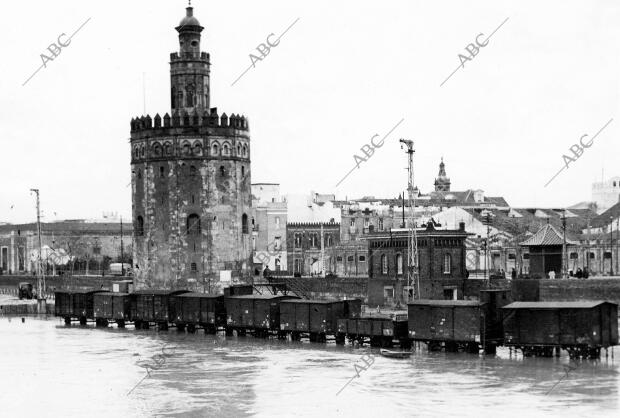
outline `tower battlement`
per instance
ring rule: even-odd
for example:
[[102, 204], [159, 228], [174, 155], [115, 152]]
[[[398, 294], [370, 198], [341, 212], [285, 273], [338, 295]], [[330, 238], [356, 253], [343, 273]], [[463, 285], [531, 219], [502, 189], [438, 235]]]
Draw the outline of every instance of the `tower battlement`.
[[172, 62], [176, 61], [197, 60], [199, 59], [204, 61], [206, 60], [210, 60], [210, 54], [206, 52], [201, 52], [199, 55], [192, 52], [185, 52], [181, 53], [175, 52], [170, 54], [170, 61]]
[[235, 134], [235, 131], [240, 131], [249, 132], [249, 124], [246, 116], [233, 114], [230, 117], [225, 113], [218, 115], [216, 108], [212, 108], [210, 113], [205, 111], [202, 115], [196, 111], [191, 115], [185, 112], [174, 112], [172, 116], [167, 113], [162, 117], [157, 113], [154, 118], [149, 115], [133, 118], [130, 123], [131, 131], [131, 139], [138, 139], [146, 137], [165, 135], [172, 133], [172, 131], [177, 134], [180, 127], [182, 130], [189, 129], [191, 133], [207, 133], [210, 131], [214, 134], [222, 135], [226, 136]]

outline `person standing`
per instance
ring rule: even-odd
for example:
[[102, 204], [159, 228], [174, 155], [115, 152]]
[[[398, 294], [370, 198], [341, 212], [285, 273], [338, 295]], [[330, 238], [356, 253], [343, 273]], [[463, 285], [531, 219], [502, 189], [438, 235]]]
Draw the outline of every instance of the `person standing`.
[[549, 278], [552, 280], [556, 279], [555, 278], [555, 272], [556, 271], [552, 270], [549, 273]]

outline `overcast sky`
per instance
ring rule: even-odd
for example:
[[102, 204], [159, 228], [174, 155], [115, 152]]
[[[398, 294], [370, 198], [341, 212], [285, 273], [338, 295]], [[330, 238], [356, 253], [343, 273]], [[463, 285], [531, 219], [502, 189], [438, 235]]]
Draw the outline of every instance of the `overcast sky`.
[[[416, 183], [423, 192], [431, 191], [442, 155], [454, 190], [481, 188], [490, 196], [503, 196], [513, 206], [564, 207], [591, 198], [591, 182], [620, 173], [616, 163], [619, 154], [618, 79], [620, 72], [620, 3], [616, 1], [351, 1], [193, 1], [194, 13], [204, 27], [202, 48], [211, 54], [211, 105], [226, 113], [242, 113], [250, 118], [253, 182], [280, 182], [283, 193], [335, 193], [339, 198], [364, 196], [393, 197], [406, 188], [406, 155], [397, 144], [400, 137], [415, 140]], [[40, 188], [45, 220], [101, 217], [102, 211], [117, 211], [128, 219], [131, 215], [129, 119], [144, 113], [143, 80], [148, 114], [169, 112], [169, 53], [179, 50], [175, 27], [185, 14], [186, 1], [32, 1], [3, 3], [0, 18], [4, 41], [0, 69], [1, 184], [0, 222], [20, 222], [35, 219], [34, 199], [28, 189]], [[586, 133], [585, 143], [613, 118], [588, 149], [546, 188], [545, 184], [564, 164], [563, 155]], [[42, 61], [40, 54], [63, 33], [74, 33], [88, 19], [68, 46], [23, 86]], [[234, 80], [252, 63], [249, 56], [273, 32], [277, 37], [299, 17], [277, 46], [231, 87]], [[375, 144], [401, 120], [405, 119], [368, 161], [360, 164], [337, 188], [337, 184], [355, 164], [354, 157], [376, 134]], [[478, 39], [481, 43], [505, 21], [484, 47], [440, 88], [440, 84], [460, 65], [459, 54], [469, 56], [464, 47]]]

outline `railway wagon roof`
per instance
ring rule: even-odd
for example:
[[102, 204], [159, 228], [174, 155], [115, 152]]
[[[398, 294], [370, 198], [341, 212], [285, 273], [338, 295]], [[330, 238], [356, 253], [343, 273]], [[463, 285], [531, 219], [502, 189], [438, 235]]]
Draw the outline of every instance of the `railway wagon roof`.
[[186, 290], [173, 290], [153, 289], [148, 289], [144, 290], [139, 290], [132, 293], [132, 294], [137, 295], [174, 295], [189, 292]]
[[605, 303], [612, 303], [610, 302], [600, 300], [598, 301], [566, 301], [544, 302], [514, 302], [501, 308], [503, 309], [586, 309], [595, 307]]
[[444, 307], [467, 306], [481, 306], [485, 304], [483, 302], [467, 300], [416, 300], [418, 301], [409, 302], [408, 305], [411, 306], [440, 306]]
[[177, 295], [179, 297], [192, 297], [211, 298], [216, 298], [224, 296], [223, 294], [213, 294], [194, 292], [188, 292], [190, 293], [185, 293]]
[[343, 302], [340, 300], [335, 300], [337, 299], [329, 300], [319, 300], [299, 299], [292, 299], [288, 300], [282, 301], [287, 303], [310, 304], [329, 304], [337, 302]]
[[253, 294], [251, 295], [237, 295], [229, 296], [226, 298], [231, 299], [246, 299], [269, 300], [273, 299], [290, 298], [296, 298], [295, 296], [273, 295], [267, 295]]

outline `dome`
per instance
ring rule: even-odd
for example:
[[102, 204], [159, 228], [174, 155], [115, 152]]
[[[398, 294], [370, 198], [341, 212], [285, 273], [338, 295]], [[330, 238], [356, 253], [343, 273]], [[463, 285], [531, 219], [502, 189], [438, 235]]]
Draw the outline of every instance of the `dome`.
[[193, 16], [193, 7], [187, 7], [186, 10], [186, 16], [181, 20], [179, 24], [179, 28], [186, 26], [201, 26], [200, 23], [197, 18]]

